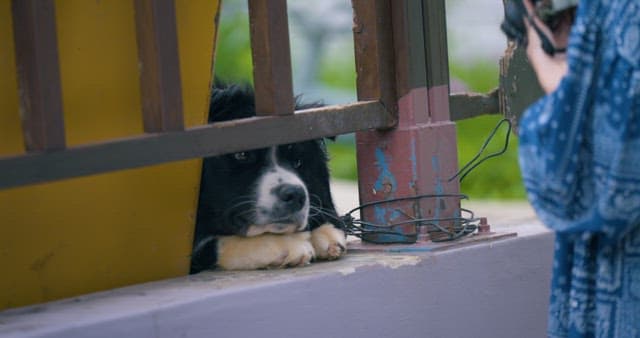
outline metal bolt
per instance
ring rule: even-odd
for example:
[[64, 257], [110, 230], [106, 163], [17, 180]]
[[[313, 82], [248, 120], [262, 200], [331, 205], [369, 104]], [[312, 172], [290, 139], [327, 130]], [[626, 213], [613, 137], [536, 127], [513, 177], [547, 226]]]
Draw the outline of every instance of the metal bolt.
[[481, 216], [480, 221], [478, 228], [478, 233], [481, 234], [486, 234], [490, 233], [490, 226], [487, 222], [487, 218], [486, 217], [482, 217]]

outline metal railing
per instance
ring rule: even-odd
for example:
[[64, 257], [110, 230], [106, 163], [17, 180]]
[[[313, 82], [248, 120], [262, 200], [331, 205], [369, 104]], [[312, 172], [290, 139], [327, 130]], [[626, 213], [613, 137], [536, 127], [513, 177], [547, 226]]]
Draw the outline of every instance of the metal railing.
[[[330, 106], [294, 112], [290, 55], [285, 0], [249, 0], [249, 8], [257, 117], [184, 128], [178, 59], [175, 9], [173, 0], [135, 0], [136, 24], [139, 62], [144, 65], [139, 76], [142, 96], [142, 111], [145, 133], [138, 136], [70, 147], [66, 147], [56, 33], [54, 0], [14, 0], [12, 4], [23, 134], [27, 152], [19, 155], [0, 156], [0, 189], [187, 159], [217, 155], [225, 153], [358, 131], [393, 128], [398, 121], [397, 102], [398, 80], [411, 75], [396, 69], [411, 54], [396, 51], [398, 35], [411, 33], [398, 31], [399, 20], [416, 13], [392, 11], [393, 6], [434, 2], [428, 1], [353, 0], [355, 53], [357, 73], [358, 102], [346, 105]], [[452, 120], [487, 113], [498, 113], [498, 94], [487, 95], [458, 95], [451, 97]], [[426, 53], [446, 47], [435, 31], [427, 41]], [[444, 5], [434, 7], [433, 18], [444, 18]], [[439, 74], [436, 63], [426, 64], [428, 74]]]

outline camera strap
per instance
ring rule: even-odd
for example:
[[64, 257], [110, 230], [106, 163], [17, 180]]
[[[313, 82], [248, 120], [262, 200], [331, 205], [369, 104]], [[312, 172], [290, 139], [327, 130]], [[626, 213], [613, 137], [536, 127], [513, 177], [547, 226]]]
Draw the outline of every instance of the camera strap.
[[535, 20], [528, 14], [524, 16], [527, 18], [528, 22], [534, 29], [540, 38], [541, 40], [541, 44], [543, 49], [548, 55], [553, 56], [557, 53], [562, 53], [566, 52], [566, 48], [556, 48], [553, 44], [550, 39], [539, 27], [535, 22]]

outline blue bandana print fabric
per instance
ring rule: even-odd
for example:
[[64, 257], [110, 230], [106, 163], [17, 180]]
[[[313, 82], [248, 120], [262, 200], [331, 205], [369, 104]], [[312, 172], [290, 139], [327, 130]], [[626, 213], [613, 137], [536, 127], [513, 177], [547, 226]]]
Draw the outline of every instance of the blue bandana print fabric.
[[556, 232], [555, 254], [551, 290], [548, 337], [640, 337], [640, 0], [582, 0], [579, 5], [575, 23], [571, 33], [567, 58], [568, 72], [556, 90], [533, 104], [525, 113], [520, 123], [520, 164], [529, 199], [541, 220]]

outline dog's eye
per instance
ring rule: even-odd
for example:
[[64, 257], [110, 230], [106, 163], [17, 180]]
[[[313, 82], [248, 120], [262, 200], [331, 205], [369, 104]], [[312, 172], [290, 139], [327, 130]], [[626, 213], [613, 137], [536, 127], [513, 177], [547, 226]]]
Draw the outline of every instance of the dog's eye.
[[239, 153], [234, 153], [233, 156], [234, 159], [239, 162], [244, 163], [250, 162], [252, 157], [250, 153], [246, 152], [237, 152]]
[[302, 159], [295, 159], [292, 164], [293, 168], [297, 169], [301, 167], [303, 163]]

